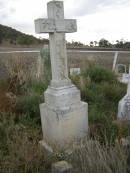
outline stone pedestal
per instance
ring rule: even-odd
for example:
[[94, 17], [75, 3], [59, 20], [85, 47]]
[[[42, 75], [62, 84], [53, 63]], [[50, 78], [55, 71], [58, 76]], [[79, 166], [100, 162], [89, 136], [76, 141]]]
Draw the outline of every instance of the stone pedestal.
[[80, 97], [80, 93], [78, 89], [73, 85], [69, 85], [71, 86], [67, 86], [58, 88], [49, 87], [45, 93], [45, 103], [41, 104], [40, 107], [42, 124], [43, 136], [44, 142], [45, 142], [49, 145], [54, 146], [58, 146], [62, 148], [67, 148], [68, 145], [76, 140], [76, 141], [83, 137], [87, 135], [88, 127], [88, 107], [87, 103], [81, 102]]

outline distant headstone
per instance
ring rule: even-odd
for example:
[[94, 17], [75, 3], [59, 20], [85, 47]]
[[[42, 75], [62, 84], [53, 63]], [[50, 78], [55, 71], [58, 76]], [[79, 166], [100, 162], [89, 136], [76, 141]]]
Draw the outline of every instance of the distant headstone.
[[118, 73], [122, 73], [120, 74], [126, 73], [126, 65], [122, 64], [117, 64], [116, 67], [116, 72]]
[[123, 120], [130, 120], [130, 65], [129, 67], [129, 74], [128, 81], [127, 94], [123, 97], [124, 98], [120, 100], [118, 107], [118, 119]]
[[48, 14], [48, 19], [37, 19], [35, 22], [36, 33], [49, 33], [50, 47], [51, 66], [52, 74], [52, 79], [50, 85], [44, 94], [45, 99], [45, 103], [40, 105], [41, 118], [43, 134], [43, 140], [45, 141], [40, 143], [47, 148], [47, 144], [53, 148], [57, 147], [62, 149], [67, 148], [71, 144], [87, 135], [88, 129], [88, 108], [87, 103], [82, 102], [80, 96], [80, 92], [71, 82], [68, 76], [67, 61], [66, 45], [65, 34], [66, 33], [76, 32], [77, 29], [76, 20], [72, 19], [64, 19], [64, 10], [62, 1], [52, 1], [47, 4]]
[[126, 70], [127, 66], [126, 68], [126, 65], [122, 64], [117, 64], [116, 67], [116, 71], [115, 71], [118, 76], [118, 80], [122, 83], [128, 84], [126, 83], [128, 83], [129, 75]]
[[119, 81], [125, 84], [128, 84], [129, 80], [129, 76], [130, 76], [128, 73], [123, 73], [122, 75], [122, 79]]
[[81, 72], [80, 68], [70, 68], [70, 75], [77, 75], [81, 73]]

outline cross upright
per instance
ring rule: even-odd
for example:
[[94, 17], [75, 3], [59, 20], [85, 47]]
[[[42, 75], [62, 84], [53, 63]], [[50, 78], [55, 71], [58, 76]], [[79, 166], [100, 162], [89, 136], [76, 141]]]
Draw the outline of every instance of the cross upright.
[[35, 27], [36, 33], [49, 33], [50, 47], [51, 65], [52, 73], [52, 77], [51, 86], [54, 87], [59, 87], [66, 86], [71, 84], [71, 82], [68, 76], [67, 61], [66, 42], [65, 37], [65, 33], [70, 33], [75, 32], [77, 31], [77, 27], [76, 20], [72, 19], [64, 19], [64, 9], [63, 2], [61, 1], [52, 1], [47, 4], [48, 18], [49, 19], [39, 19], [35, 20]]

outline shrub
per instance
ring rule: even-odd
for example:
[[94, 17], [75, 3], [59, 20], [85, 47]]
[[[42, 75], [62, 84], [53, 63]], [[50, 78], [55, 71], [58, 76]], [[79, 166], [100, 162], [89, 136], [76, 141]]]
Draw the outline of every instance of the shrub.
[[28, 90], [25, 94], [18, 97], [17, 98], [15, 109], [17, 113], [24, 114], [26, 114], [28, 117], [36, 119], [39, 121], [40, 119], [40, 113], [39, 104], [43, 102], [44, 102], [44, 100], [43, 96], [42, 96], [47, 87], [47, 83], [45, 83], [40, 81], [34, 80], [36, 81], [32, 80], [34, 81], [29, 82], [27, 86]]
[[92, 68], [90, 68], [83, 72], [83, 74], [85, 77], [89, 76], [92, 81], [98, 83], [106, 81], [108, 82], [112, 81], [110, 82], [115, 81], [116, 81], [116, 78], [113, 72], [111, 72], [111, 71], [99, 66], [95, 66]]
[[[89, 108], [89, 116], [90, 132], [92, 136], [96, 136], [95, 135], [99, 137], [101, 142], [104, 142], [106, 137], [108, 141], [114, 143], [119, 134], [118, 128], [114, 123], [113, 125], [113, 120], [117, 118], [117, 109], [119, 100], [125, 95], [126, 86], [123, 84], [119, 83], [116, 79], [114, 74], [110, 71], [98, 66], [99, 67], [95, 66], [96, 67], [90, 68], [89, 69], [85, 71], [87, 72], [82, 74], [84, 83], [83, 85], [80, 81], [80, 76], [73, 78], [74, 81], [76, 81], [75, 83], [81, 91], [81, 95], [83, 100], [87, 102], [88, 102]], [[87, 79], [90, 78], [89, 80]]]
[[19, 97], [16, 104], [16, 112], [22, 114], [26, 114], [28, 116], [32, 118], [37, 118], [35, 119], [40, 120], [40, 115], [39, 104], [41, 103], [41, 99], [42, 100], [40, 95], [36, 94], [31, 94], [33, 95], [29, 94], [31, 95], [23, 96]]
[[29, 82], [27, 86], [28, 90], [28, 93], [36, 94], [34, 93], [41, 95], [39, 94], [43, 94], [45, 90], [46, 90], [48, 85], [47, 81], [35, 80], [36, 81], [33, 80]]
[[124, 96], [126, 92], [125, 90], [125, 88], [126, 90], [125, 85], [116, 82], [111, 84], [105, 83], [103, 83], [102, 86], [102, 90], [106, 99], [110, 101], [112, 101], [118, 103], [119, 100]]
[[97, 137], [100, 141], [101, 143], [105, 143], [106, 141], [110, 144], [111, 143], [115, 143], [115, 141], [118, 136], [118, 129], [117, 125], [113, 123], [113, 118], [111, 114], [111, 112], [107, 113], [99, 108], [98, 103], [97, 105], [95, 104], [94, 106], [94, 104], [90, 106], [89, 113], [89, 120], [90, 132], [90, 136], [94, 138]]
[[96, 104], [92, 104], [94, 105], [90, 105], [89, 116], [89, 123], [91, 124], [98, 123], [102, 123], [104, 121], [105, 117], [104, 112], [100, 111], [98, 105]]

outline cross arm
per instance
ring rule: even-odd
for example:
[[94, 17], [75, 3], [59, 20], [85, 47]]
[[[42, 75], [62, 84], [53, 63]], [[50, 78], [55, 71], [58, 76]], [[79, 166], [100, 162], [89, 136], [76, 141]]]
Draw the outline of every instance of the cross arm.
[[39, 19], [35, 20], [35, 29], [36, 33], [55, 33], [53, 32], [62, 33], [70, 33], [75, 32], [77, 31], [77, 27], [76, 20], [74, 19], [57, 19], [59, 20], [53, 19]]

